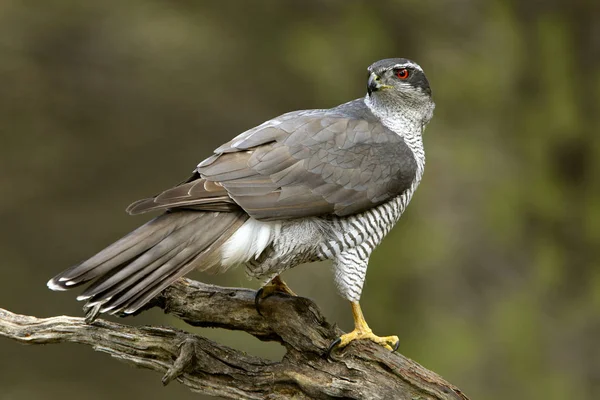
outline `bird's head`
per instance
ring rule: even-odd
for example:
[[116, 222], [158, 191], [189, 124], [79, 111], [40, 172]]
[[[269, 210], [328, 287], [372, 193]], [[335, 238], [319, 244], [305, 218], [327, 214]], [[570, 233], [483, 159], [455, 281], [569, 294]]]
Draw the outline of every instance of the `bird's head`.
[[421, 67], [413, 61], [402, 58], [392, 58], [378, 61], [368, 67], [367, 100], [374, 109], [386, 114], [406, 112], [417, 114], [427, 123], [431, 117], [434, 105], [431, 94], [429, 83]]

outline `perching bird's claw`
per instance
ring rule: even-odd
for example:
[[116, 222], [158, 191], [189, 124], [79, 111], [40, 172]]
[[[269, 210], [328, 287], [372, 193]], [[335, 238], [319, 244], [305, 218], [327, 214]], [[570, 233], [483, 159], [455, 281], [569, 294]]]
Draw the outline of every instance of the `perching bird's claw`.
[[353, 302], [352, 307], [355, 324], [355, 328], [353, 331], [341, 336], [332, 342], [325, 353], [325, 357], [329, 358], [333, 349], [337, 347], [342, 348], [346, 347], [352, 341], [360, 339], [367, 339], [381, 345], [391, 351], [396, 351], [399, 346], [399, 340], [397, 336], [393, 336], [379, 337], [374, 334], [366, 322], [362, 313], [362, 311], [358, 302]]
[[358, 339], [366, 339], [374, 342], [393, 352], [397, 351], [399, 347], [399, 340], [397, 336], [391, 336], [381, 337], [374, 335], [370, 329], [366, 330], [355, 329], [354, 331], [343, 335], [334, 340], [329, 346], [324, 355], [325, 358], [330, 358], [331, 353], [336, 347], [343, 348], [347, 346], [351, 342]]
[[255, 308], [258, 314], [262, 316], [263, 316], [262, 312], [260, 310], [260, 300], [264, 298], [264, 287], [260, 287], [256, 292], [254, 299]]
[[297, 296], [282, 279], [278, 275], [266, 285], [257, 290], [254, 300], [256, 310], [259, 315], [263, 315], [260, 309], [260, 301], [276, 293], [286, 294], [292, 296]]
[[341, 341], [341, 337], [338, 337], [330, 344], [328, 348], [324, 354], [324, 358], [329, 359], [331, 355], [331, 353], [336, 346], [340, 344]]

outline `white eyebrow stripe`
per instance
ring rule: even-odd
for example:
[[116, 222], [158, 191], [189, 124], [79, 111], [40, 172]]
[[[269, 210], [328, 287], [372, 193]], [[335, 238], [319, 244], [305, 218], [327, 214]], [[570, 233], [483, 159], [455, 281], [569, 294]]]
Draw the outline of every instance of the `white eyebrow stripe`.
[[411, 67], [420, 71], [421, 72], [423, 72], [422, 68], [417, 64], [410, 62], [404, 62], [406, 63], [397, 64], [390, 68], [388, 69], [397, 69], [402, 68]]

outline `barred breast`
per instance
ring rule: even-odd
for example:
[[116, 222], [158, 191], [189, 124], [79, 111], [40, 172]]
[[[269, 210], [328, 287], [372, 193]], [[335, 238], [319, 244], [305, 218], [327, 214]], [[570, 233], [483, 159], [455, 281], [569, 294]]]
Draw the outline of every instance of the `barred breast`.
[[401, 195], [387, 202], [362, 213], [346, 217], [308, 218], [283, 222], [279, 228], [279, 233], [270, 245], [256, 259], [245, 262], [247, 275], [257, 278], [270, 278], [300, 264], [325, 260], [334, 260], [338, 287], [342, 295], [350, 299], [359, 298], [369, 256], [393, 227], [401, 216], [418, 184], [417, 179], [412, 187]]
[[305, 218], [281, 222], [278, 226], [278, 234], [270, 244], [258, 257], [245, 263], [247, 274], [252, 277], [270, 279], [284, 271], [300, 264], [332, 259], [336, 285], [341, 295], [351, 301], [359, 301], [370, 255], [395, 225], [406, 208], [421, 180], [424, 167], [424, 156], [420, 134], [417, 139], [407, 140], [416, 159], [418, 166], [416, 176], [409, 189], [391, 200], [361, 213], [345, 217], [334, 216]]

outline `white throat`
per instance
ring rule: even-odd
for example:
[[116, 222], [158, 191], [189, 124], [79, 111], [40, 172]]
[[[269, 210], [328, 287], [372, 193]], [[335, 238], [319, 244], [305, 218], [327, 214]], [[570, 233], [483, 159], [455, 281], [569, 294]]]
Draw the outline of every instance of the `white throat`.
[[431, 116], [423, 116], [420, 112], [409, 110], [401, 110], [396, 107], [392, 108], [388, 107], [376, 107], [370, 96], [366, 95], [364, 99], [365, 104], [374, 115], [378, 117], [384, 126], [403, 138], [405, 142], [414, 154], [417, 165], [417, 179], [419, 182], [424, 169], [425, 161], [425, 156], [422, 138], [422, 133]]

